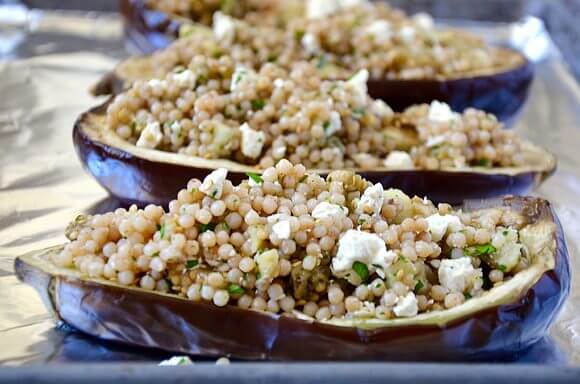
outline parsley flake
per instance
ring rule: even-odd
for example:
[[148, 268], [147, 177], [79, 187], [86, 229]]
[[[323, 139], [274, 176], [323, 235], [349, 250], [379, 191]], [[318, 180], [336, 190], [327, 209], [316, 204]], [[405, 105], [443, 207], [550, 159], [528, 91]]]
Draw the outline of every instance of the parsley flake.
[[254, 99], [252, 100], [251, 101], [251, 106], [254, 111], [257, 111], [263, 109], [265, 105], [265, 101], [262, 99]]
[[240, 295], [246, 292], [245, 291], [242, 287], [237, 284], [230, 284], [228, 287], [228, 291], [230, 294], [239, 295]]
[[475, 256], [480, 257], [493, 254], [497, 251], [495, 247], [489, 243], [486, 244], [478, 245], [477, 245], [464, 248], [464, 253], [469, 256]]
[[263, 182], [263, 178], [259, 174], [251, 172], [247, 172], [246, 175], [251, 178], [254, 182], [258, 184], [262, 184]]
[[199, 264], [198, 260], [187, 260], [186, 263], [186, 268], [188, 269], [192, 269], [199, 265]]
[[352, 268], [357, 274], [360, 278], [362, 282], [366, 282], [368, 280], [369, 276], [369, 271], [367, 266], [363, 263], [359, 261], [355, 261], [352, 266]]
[[419, 279], [414, 288], [414, 292], [417, 293], [421, 291], [424, 287], [425, 286], [423, 282], [420, 280]]
[[210, 222], [211, 223], [205, 224], [201, 224], [199, 231], [200, 233], [204, 233], [204, 232], [212, 230], [215, 228], [215, 224]]

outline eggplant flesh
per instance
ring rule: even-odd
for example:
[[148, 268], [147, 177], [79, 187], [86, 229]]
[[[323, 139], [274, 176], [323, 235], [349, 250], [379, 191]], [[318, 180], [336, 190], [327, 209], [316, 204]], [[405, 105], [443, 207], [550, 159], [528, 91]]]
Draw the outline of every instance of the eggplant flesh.
[[480, 297], [471, 299], [455, 308], [421, 314], [413, 318], [384, 320], [354, 319], [319, 321], [303, 316], [296, 317], [265, 313], [231, 306], [219, 307], [203, 302], [193, 302], [175, 295], [124, 287], [110, 281], [87, 279], [74, 270], [55, 267], [49, 260], [50, 255], [59, 251], [61, 246], [30, 253], [16, 258], [15, 269], [19, 279], [35, 287], [55, 317], [90, 335], [131, 345], [157, 348], [178, 353], [212, 356], [228, 356], [243, 359], [302, 360], [326, 360], [469, 361], [507, 358], [530, 346], [544, 336], [570, 290], [570, 277], [568, 256], [562, 229], [549, 203], [539, 198], [508, 197], [476, 203], [466, 203], [463, 208], [467, 210], [501, 206], [507, 206], [523, 214], [528, 223], [520, 232], [520, 238], [529, 250], [530, 265], [502, 285], [493, 288]]
[[[221, 159], [210, 160], [202, 158], [138, 147], [124, 140], [105, 128], [104, 116], [107, 103], [82, 114], [74, 125], [73, 140], [78, 155], [83, 165], [110, 194], [122, 201], [142, 205], [150, 203], [167, 205], [187, 183], [192, 178], [203, 179], [207, 174], [220, 167], [227, 168], [232, 182], [237, 183], [246, 178], [246, 172], [261, 172], [256, 167]], [[500, 168], [473, 167], [458, 169], [451, 168], [439, 170], [395, 170], [386, 168], [369, 170], [357, 169], [356, 172], [373, 183], [381, 182], [384, 187], [398, 188], [410, 195], [428, 196], [435, 202], [445, 202], [458, 205], [465, 200], [472, 199], [490, 198], [508, 194], [524, 195], [537, 186], [556, 170], [556, 161], [554, 155], [526, 141], [523, 147], [527, 163], [526, 167]], [[332, 170], [309, 170], [325, 175]]]

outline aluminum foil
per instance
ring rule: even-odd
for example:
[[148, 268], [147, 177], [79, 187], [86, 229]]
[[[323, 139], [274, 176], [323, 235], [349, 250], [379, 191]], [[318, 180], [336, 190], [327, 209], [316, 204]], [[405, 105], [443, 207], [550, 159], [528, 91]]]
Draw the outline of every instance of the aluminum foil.
[[[63, 230], [69, 220], [81, 212], [103, 212], [116, 208], [120, 203], [110, 198], [82, 169], [75, 155], [71, 140], [72, 124], [79, 113], [99, 102], [88, 94], [88, 88], [123, 55], [122, 30], [117, 17], [68, 13], [27, 13], [25, 18], [9, 29], [0, 30], [0, 149], [0, 364], [13, 365], [54, 362], [102, 361], [158, 361], [168, 356], [164, 352], [132, 348], [93, 339], [61, 325], [56, 327], [34, 290], [18, 282], [13, 271], [13, 260], [18, 254], [64, 242]], [[493, 24], [462, 24], [496, 42], [517, 44], [537, 61], [536, 76], [529, 102], [515, 128], [518, 133], [556, 153], [559, 161], [558, 170], [535, 194], [553, 201], [566, 232], [573, 272], [580, 270], [579, 248], [580, 244], [580, 170], [580, 88], [568, 71], [544, 30], [534, 20], [519, 25]], [[547, 338], [514, 358], [518, 362], [580, 365], [580, 284], [574, 277], [571, 296]]]

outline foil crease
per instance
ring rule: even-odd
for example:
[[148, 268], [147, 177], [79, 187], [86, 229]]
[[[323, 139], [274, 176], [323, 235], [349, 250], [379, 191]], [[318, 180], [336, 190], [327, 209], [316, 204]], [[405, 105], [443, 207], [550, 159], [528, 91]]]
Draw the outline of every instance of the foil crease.
[[[14, 275], [13, 264], [15, 257], [29, 251], [59, 244], [66, 240], [63, 234], [67, 222], [77, 214], [103, 212], [116, 208], [120, 203], [110, 198], [82, 169], [74, 152], [71, 137], [73, 123], [81, 112], [102, 101], [89, 95], [88, 90], [102, 75], [111, 69], [123, 53], [119, 20], [115, 17], [78, 14], [47, 13], [42, 15], [35, 14], [33, 26], [26, 29], [11, 54], [0, 56], [0, 199], [0, 347], [0, 364], [13, 365], [36, 363], [94, 361], [158, 361], [168, 356], [164, 352], [129, 347], [88, 337], [61, 324], [56, 324], [33, 289], [19, 282]], [[543, 339], [531, 348], [514, 357], [517, 362], [580, 364], [580, 285], [575, 278], [580, 262], [578, 254], [580, 226], [580, 150], [580, 89], [551, 43], [548, 35], [544, 37], [547, 42], [546, 53], [536, 65], [535, 78], [528, 103], [514, 128], [518, 133], [558, 155], [558, 171], [533, 194], [552, 201], [565, 231], [572, 271], [572, 290], [563, 310], [550, 330], [550, 337]], [[467, 24], [461, 26], [467, 26], [497, 42], [508, 42], [515, 25], [503, 24]]]

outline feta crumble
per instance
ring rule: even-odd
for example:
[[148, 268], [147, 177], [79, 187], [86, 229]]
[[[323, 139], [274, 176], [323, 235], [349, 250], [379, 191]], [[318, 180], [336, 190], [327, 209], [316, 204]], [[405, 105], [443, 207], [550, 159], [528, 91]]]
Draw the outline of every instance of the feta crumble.
[[350, 78], [346, 83], [347, 87], [352, 90], [357, 100], [357, 104], [364, 104], [366, 100], [368, 93], [367, 82], [369, 78], [369, 74], [368, 70], [364, 69], [359, 71]]
[[162, 134], [159, 122], [153, 121], [148, 123], [141, 133], [139, 138], [136, 143], [136, 146], [140, 147], [149, 148], [156, 148], [161, 142], [163, 138], [163, 134]]
[[434, 22], [433, 18], [429, 14], [422, 12], [414, 14], [412, 18], [412, 19], [415, 25], [420, 28], [426, 30], [430, 30], [434, 28]]
[[321, 202], [314, 208], [311, 214], [313, 218], [318, 219], [322, 219], [328, 217], [333, 217], [337, 218], [343, 216], [347, 216], [348, 212], [347, 208], [339, 205], [326, 202]]
[[204, 181], [199, 188], [199, 190], [209, 196], [217, 199], [221, 197], [223, 189], [224, 183], [226, 179], [228, 173], [227, 169], [223, 168], [218, 168], [205, 177]]
[[305, 33], [301, 40], [301, 44], [307, 53], [312, 54], [316, 54], [321, 51], [320, 43], [318, 39], [314, 34], [310, 33]]
[[406, 25], [408, 26], [404, 26], [398, 31], [398, 35], [401, 40], [406, 43], [409, 44], [413, 42], [416, 32], [415, 28], [412, 26]]
[[187, 69], [183, 71], [178, 73], [174, 73], [172, 74], [172, 78], [179, 86], [184, 87], [194, 87], [196, 83], [197, 77], [191, 70]]
[[336, 111], [332, 111], [330, 114], [330, 118], [328, 122], [325, 126], [325, 135], [328, 137], [333, 135], [337, 132], [342, 128], [342, 122], [340, 114]]
[[394, 314], [398, 317], [412, 317], [418, 315], [418, 303], [415, 295], [413, 292], [409, 292], [403, 297], [398, 298], [397, 302], [393, 309]]
[[375, 215], [379, 215], [381, 211], [384, 200], [384, 190], [382, 184], [379, 183], [367, 188], [364, 192], [362, 196], [357, 205], [357, 208], [364, 213]]
[[428, 229], [431, 234], [432, 240], [438, 242], [444, 237], [448, 230], [455, 232], [459, 231], [464, 227], [459, 217], [452, 215], [441, 215], [438, 213], [425, 218], [428, 224]]
[[291, 227], [290, 222], [286, 220], [278, 221], [278, 222], [272, 226], [272, 232], [276, 235], [278, 239], [282, 240], [291, 238], [290, 237], [291, 231]]
[[253, 77], [254, 73], [253, 71], [249, 69], [242, 65], [237, 65], [231, 79], [230, 92], [234, 92], [239, 86], [252, 77]]
[[337, 277], [344, 277], [350, 282], [356, 285], [360, 283], [360, 279], [356, 272], [352, 269], [353, 263], [357, 261], [367, 265], [369, 272], [374, 273], [378, 268], [385, 270], [391, 265], [396, 256], [395, 252], [386, 249], [386, 245], [382, 238], [375, 234], [350, 229], [344, 234], [339, 241], [337, 254], [332, 258], [332, 273]]
[[431, 102], [429, 109], [428, 115], [428, 119], [433, 122], [441, 123], [445, 123], [450, 122], [459, 118], [458, 114], [452, 111], [449, 105], [443, 102], [435, 101]]
[[388, 21], [384, 20], [377, 20], [368, 25], [364, 30], [364, 33], [372, 37], [375, 41], [380, 42], [384, 42], [390, 40], [393, 34], [391, 25]]
[[371, 112], [381, 118], [390, 117], [394, 115], [394, 112], [390, 106], [382, 100], [378, 99], [371, 104]]
[[516, 230], [511, 228], [502, 228], [500, 227], [493, 237], [491, 243], [497, 250], [495, 255], [491, 255], [494, 261], [503, 272], [510, 272], [519, 262], [523, 247], [522, 243], [518, 243], [518, 234]]
[[464, 258], [452, 259], [445, 259], [441, 260], [438, 270], [438, 275], [441, 285], [453, 292], [462, 293], [472, 288], [477, 289], [481, 287], [482, 281], [482, 271], [480, 268], [476, 269], [472, 266], [470, 257], [462, 257]]
[[414, 169], [414, 163], [411, 157], [407, 152], [401, 151], [391, 151], [383, 163], [385, 167], [393, 169]]
[[260, 131], [253, 130], [248, 124], [249, 123], [244, 123], [240, 128], [242, 135], [241, 146], [241, 150], [244, 156], [251, 158], [257, 158], [261, 153], [265, 140], [265, 136], [264, 132]]
[[231, 43], [235, 37], [235, 20], [231, 17], [219, 11], [214, 13], [213, 18], [213, 33], [217, 40], [221, 40], [227, 43]]

